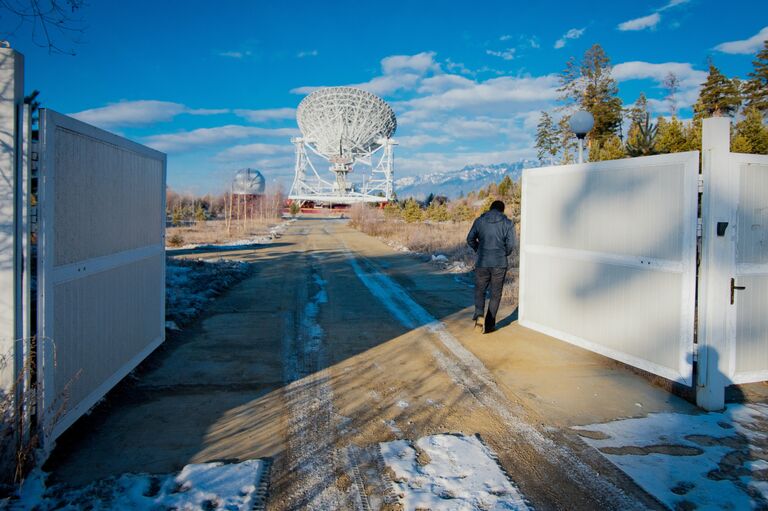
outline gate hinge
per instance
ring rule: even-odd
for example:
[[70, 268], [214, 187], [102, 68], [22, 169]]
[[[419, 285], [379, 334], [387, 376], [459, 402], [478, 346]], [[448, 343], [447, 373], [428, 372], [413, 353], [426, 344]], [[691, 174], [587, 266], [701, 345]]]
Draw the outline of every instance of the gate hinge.
[[698, 191], [699, 193], [703, 193], [704, 191], [704, 179], [702, 174], [699, 174], [697, 177], [698, 187]]

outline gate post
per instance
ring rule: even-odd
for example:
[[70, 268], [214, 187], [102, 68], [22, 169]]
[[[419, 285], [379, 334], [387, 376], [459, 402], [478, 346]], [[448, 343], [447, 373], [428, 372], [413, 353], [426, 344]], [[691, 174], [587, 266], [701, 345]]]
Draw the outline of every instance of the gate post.
[[0, 48], [0, 413], [0, 431], [0, 483], [9, 476], [7, 463], [11, 462], [5, 449], [16, 447], [2, 444], [9, 437], [4, 434], [6, 428], [16, 429], [16, 413], [19, 403], [18, 387], [23, 361], [19, 359], [24, 351], [19, 341], [23, 335], [22, 308], [21, 244], [22, 222], [21, 216], [23, 211], [21, 206], [23, 181], [21, 173], [22, 155], [21, 123], [24, 99], [23, 82], [23, 56], [9, 48]]
[[18, 371], [15, 344], [22, 334], [20, 307], [21, 275], [21, 251], [19, 233], [21, 212], [19, 208], [21, 180], [20, 170], [21, 158], [21, 112], [23, 108], [23, 56], [9, 48], [0, 48], [0, 396], [11, 391], [15, 387]]
[[702, 249], [699, 282], [698, 327], [698, 375], [696, 385], [696, 400], [699, 407], [711, 411], [724, 409], [725, 404], [725, 388], [729, 382], [729, 364], [732, 348], [727, 337], [727, 317], [729, 305], [730, 279], [734, 262], [734, 237], [736, 191], [734, 177], [729, 175], [730, 135], [730, 117], [716, 117], [703, 120], [702, 147], [702, 171], [704, 183], [701, 212], [702, 218]]

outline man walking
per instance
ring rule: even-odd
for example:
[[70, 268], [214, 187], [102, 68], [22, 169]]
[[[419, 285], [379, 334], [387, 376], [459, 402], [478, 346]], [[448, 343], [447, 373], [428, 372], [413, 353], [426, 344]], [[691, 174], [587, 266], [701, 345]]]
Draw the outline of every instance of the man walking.
[[[477, 254], [475, 270], [475, 310], [473, 316], [476, 327], [482, 329], [483, 333], [489, 333], [495, 331], [496, 316], [500, 303], [504, 281], [507, 269], [507, 258], [511, 253], [515, 244], [515, 233], [512, 221], [503, 214], [505, 205], [502, 201], [496, 200], [490, 205], [490, 210], [475, 220], [467, 237], [467, 243]], [[490, 284], [490, 298], [487, 313], [485, 313], [485, 293]]]

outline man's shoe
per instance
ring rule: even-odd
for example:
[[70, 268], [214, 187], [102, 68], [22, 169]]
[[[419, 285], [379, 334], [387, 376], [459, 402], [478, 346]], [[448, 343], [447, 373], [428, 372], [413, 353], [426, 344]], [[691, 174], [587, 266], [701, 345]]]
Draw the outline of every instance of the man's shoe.
[[483, 333], [485, 332], [484, 325], [484, 319], [482, 316], [478, 316], [480, 317], [475, 318], [475, 330], [481, 332], [479, 333]]

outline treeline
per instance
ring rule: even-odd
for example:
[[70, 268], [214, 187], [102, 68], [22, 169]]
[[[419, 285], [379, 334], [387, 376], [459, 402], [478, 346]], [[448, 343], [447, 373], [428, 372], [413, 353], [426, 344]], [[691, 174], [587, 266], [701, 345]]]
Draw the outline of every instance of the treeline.
[[247, 214], [252, 218], [267, 219], [281, 217], [284, 198], [282, 190], [271, 191], [259, 196], [251, 196], [248, 201], [238, 201], [238, 195], [232, 196], [230, 192], [219, 194], [206, 194], [202, 196], [197, 196], [190, 194], [180, 194], [169, 188], [166, 191], [166, 217], [170, 223], [176, 226], [193, 222], [201, 222], [209, 220], [224, 220], [228, 217], [239, 217], [246, 214], [244, 208], [248, 207]]
[[[674, 73], [669, 73], [663, 83], [666, 93], [667, 117], [659, 115], [652, 123], [647, 97], [642, 92], [632, 107], [625, 109], [618, 95], [618, 85], [611, 72], [610, 59], [598, 43], [586, 51], [580, 63], [571, 57], [560, 77], [560, 106], [552, 112], [542, 111], [536, 134], [536, 145], [539, 160], [552, 164], [574, 163], [576, 156], [576, 139], [568, 125], [570, 114], [577, 109], [589, 111], [594, 117], [594, 126], [587, 136], [588, 155], [590, 161], [610, 160], [619, 158], [688, 151], [701, 149], [701, 133], [702, 119], [714, 116], [730, 116], [739, 119], [732, 127], [732, 152], [768, 154], [768, 128], [765, 121], [768, 116], [768, 40], [753, 60], [753, 69], [745, 80], [727, 77], [710, 61], [707, 79], [703, 84], [693, 108], [693, 118], [688, 121], [680, 120], [678, 112], [680, 80]], [[622, 131], [628, 125], [626, 136]]]
[[495, 200], [502, 200], [505, 204], [505, 213], [515, 221], [519, 221], [521, 192], [520, 184], [513, 181], [509, 176], [505, 176], [499, 183], [492, 183], [478, 191], [474, 191], [457, 199], [450, 200], [446, 197], [430, 194], [423, 202], [412, 198], [402, 201], [392, 201], [384, 207], [385, 218], [392, 220], [401, 220], [409, 223], [426, 221], [433, 222], [462, 222], [471, 221], [489, 209], [491, 203]]

